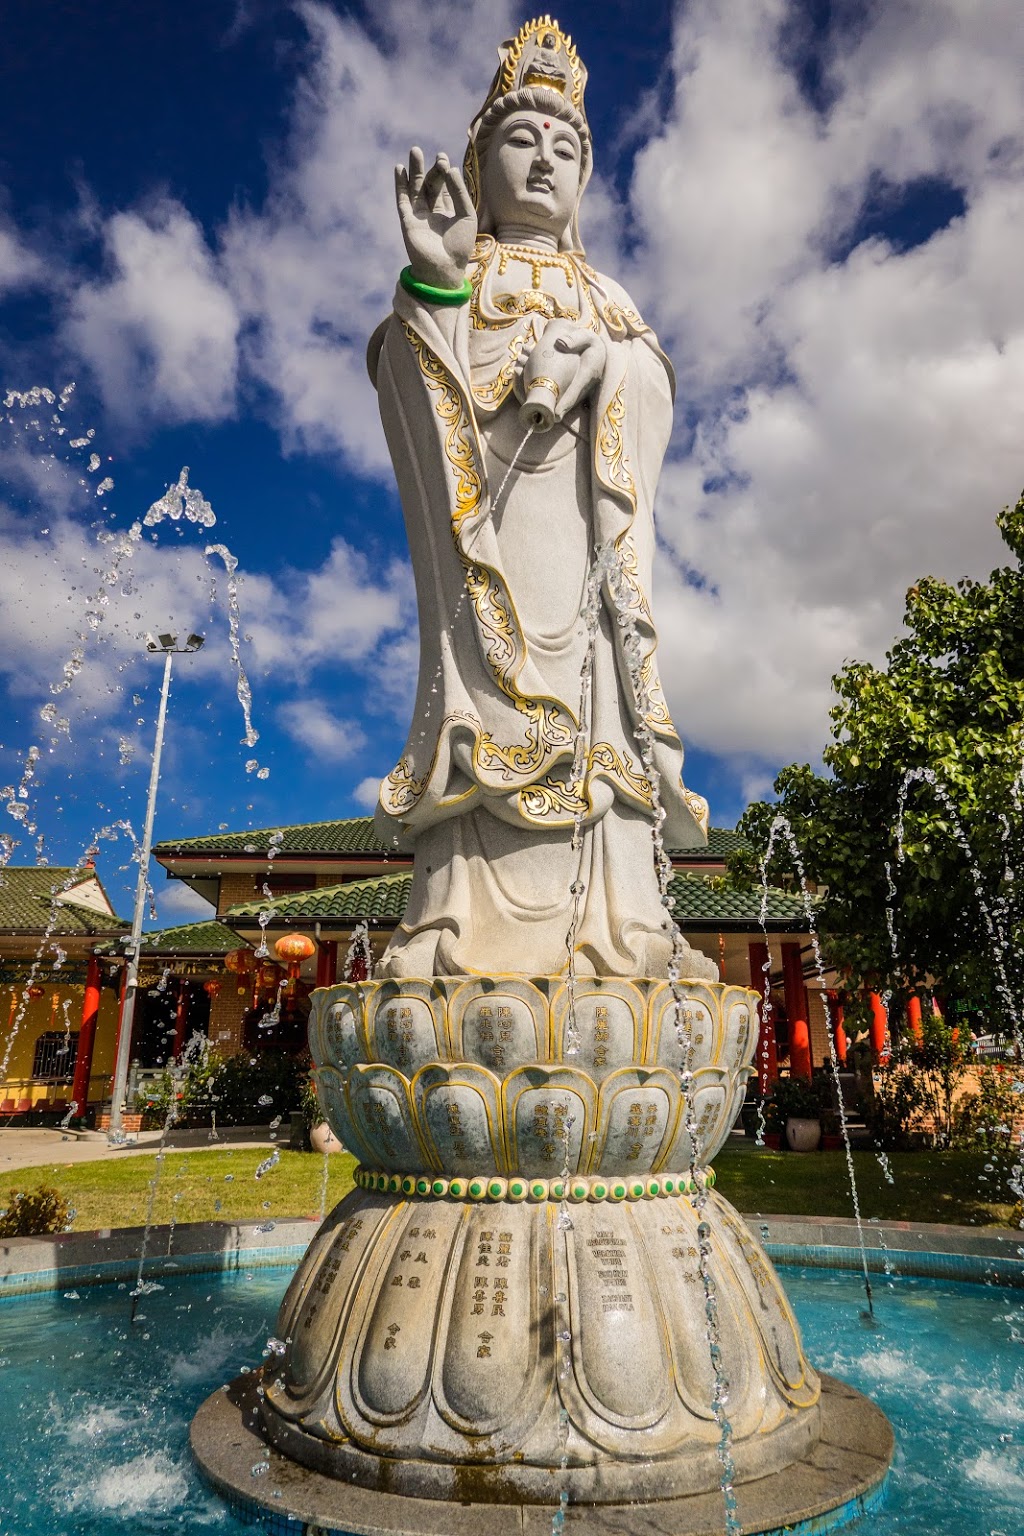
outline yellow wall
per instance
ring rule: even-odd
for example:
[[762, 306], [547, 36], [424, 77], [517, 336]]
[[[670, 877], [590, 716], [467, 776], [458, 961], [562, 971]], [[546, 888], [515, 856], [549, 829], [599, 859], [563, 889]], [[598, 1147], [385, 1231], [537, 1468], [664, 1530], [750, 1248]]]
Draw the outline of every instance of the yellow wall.
[[[0, 1062], [11, 1043], [6, 1075], [0, 1082], [0, 1100], [29, 1098], [33, 1104], [44, 1104], [47, 1099], [62, 1098], [70, 1101], [71, 1084], [33, 1083], [31, 1075], [36, 1043], [40, 1035], [52, 1030], [63, 1030], [65, 1023], [64, 1001], [70, 1000], [67, 1016], [73, 1034], [80, 1030], [84, 987], [80, 985], [46, 985], [42, 998], [30, 1000], [18, 1023], [23, 987], [4, 986], [0, 991]], [[118, 996], [108, 988], [102, 988], [100, 996], [100, 1005], [89, 1090], [89, 1102], [95, 1102], [107, 1096], [112, 1073], [118, 1009]], [[54, 994], [57, 998], [57, 1009], [53, 1009]], [[15, 1005], [12, 1027], [12, 1000]]]

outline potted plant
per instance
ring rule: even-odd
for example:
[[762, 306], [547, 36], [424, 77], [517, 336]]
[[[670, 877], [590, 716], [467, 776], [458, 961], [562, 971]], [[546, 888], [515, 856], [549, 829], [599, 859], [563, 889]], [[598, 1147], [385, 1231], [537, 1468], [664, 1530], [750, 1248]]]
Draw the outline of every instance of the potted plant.
[[821, 1089], [817, 1082], [792, 1077], [778, 1079], [773, 1087], [771, 1098], [778, 1120], [784, 1127], [786, 1143], [790, 1150], [800, 1152], [813, 1151], [817, 1149], [821, 1139], [822, 1125], [821, 1120], [823, 1109]]

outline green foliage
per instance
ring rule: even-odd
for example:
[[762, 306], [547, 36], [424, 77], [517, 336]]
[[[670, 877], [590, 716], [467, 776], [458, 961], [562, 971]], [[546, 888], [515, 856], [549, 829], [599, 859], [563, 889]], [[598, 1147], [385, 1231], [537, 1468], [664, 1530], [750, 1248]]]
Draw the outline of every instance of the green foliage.
[[62, 1232], [68, 1229], [72, 1216], [69, 1205], [57, 1189], [46, 1185], [41, 1185], [31, 1190], [23, 1191], [13, 1189], [9, 1190], [8, 1207], [0, 1216], [0, 1238], [20, 1237]]
[[[924, 576], [906, 594], [905, 633], [888, 652], [884, 669], [850, 661], [833, 680], [837, 701], [831, 712], [831, 740], [823, 756], [827, 774], [796, 763], [782, 770], [774, 785], [779, 804], [751, 804], [738, 827], [752, 847], [731, 856], [730, 875], [743, 885], [760, 879], [759, 858], [767, 854], [772, 818], [781, 810], [791, 823], [808, 877], [827, 889], [819, 917], [831, 961], [844, 973], [849, 989], [892, 990], [895, 1019], [910, 995], [935, 985], [952, 1000], [961, 1017], [981, 1016], [989, 1028], [1007, 1027], [1008, 1019], [971, 870], [957, 836], [961, 828], [977, 861], [982, 896], [1003, 922], [1007, 943], [1006, 964], [1010, 992], [1019, 997], [1024, 979], [1024, 907], [1016, 889], [1024, 880], [1024, 814], [1020, 785], [1024, 744], [1024, 511], [1024, 497], [1000, 515], [997, 525], [1014, 560], [981, 583], [965, 578], [954, 585]], [[898, 859], [895, 830], [904, 775], [909, 769], [932, 770], [948, 792], [955, 816], [927, 782], [913, 782], [907, 789], [902, 860]], [[779, 839], [767, 869], [776, 885], [795, 873], [789, 850]], [[894, 961], [887, 924], [886, 862], [892, 870], [898, 955]], [[867, 1024], [855, 1005], [848, 1014], [848, 1027]], [[1013, 865], [1022, 872], [1020, 881], [1006, 875]]]
[[957, 1102], [952, 1127], [952, 1145], [966, 1149], [980, 1149], [992, 1154], [1013, 1154], [1019, 1142], [1020, 1131], [1024, 1126], [1024, 1094], [1017, 1073], [1003, 1065], [977, 1068], [978, 1092], [965, 1095]]
[[865, 1119], [877, 1147], [888, 1152], [927, 1147], [948, 1147], [954, 1144], [958, 1113], [957, 1094], [973, 1059], [954, 1028], [934, 1015], [924, 1018], [920, 1042], [910, 1035], [898, 1042], [891, 1060], [873, 1072], [863, 1107]]
[[774, 1083], [766, 1105], [766, 1117], [771, 1129], [783, 1129], [788, 1118], [820, 1119], [830, 1106], [831, 1100], [826, 1081], [819, 1077], [810, 1081], [796, 1077], [780, 1078]]
[[210, 1125], [215, 1117], [218, 1126], [262, 1124], [300, 1107], [309, 1065], [301, 1059], [284, 1053], [265, 1052], [251, 1058], [244, 1053], [223, 1059], [207, 1049], [179, 1070], [168, 1068], [136, 1100], [148, 1127], [164, 1126], [173, 1103], [173, 1123], [186, 1127]]

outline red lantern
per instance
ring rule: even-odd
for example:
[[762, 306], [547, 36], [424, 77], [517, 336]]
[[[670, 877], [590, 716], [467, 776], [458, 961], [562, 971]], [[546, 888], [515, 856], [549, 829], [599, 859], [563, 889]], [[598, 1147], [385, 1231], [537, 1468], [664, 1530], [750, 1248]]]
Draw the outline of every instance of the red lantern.
[[216, 980], [208, 980], [204, 985], [204, 990], [212, 1001], [218, 996], [221, 990], [221, 983]]
[[302, 961], [311, 957], [316, 951], [316, 944], [311, 938], [300, 934], [286, 934], [275, 942], [274, 951], [280, 960], [287, 963], [290, 982], [288, 990], [290, 994], [294, 994], [300, 974]]
[[258, 968], [255, 974], [255, 986], [257, 990], [264, 990], [276, 987], [281, 975], [281, 967], [271, 962], [264, 962]]
[[240, 948], [225, 954], [224, 963], [226, 970], [238, 976], [237, 995], [244, 995], [249, 990], [245, 979], [253, 967], [253, 951], [248, 948]]
[[33, 1000], [37, 1000], [41, 998], [45, 995], [45, 990], [42, 986], [34, 985], [28, 988], [27, 993], [28, 997]]

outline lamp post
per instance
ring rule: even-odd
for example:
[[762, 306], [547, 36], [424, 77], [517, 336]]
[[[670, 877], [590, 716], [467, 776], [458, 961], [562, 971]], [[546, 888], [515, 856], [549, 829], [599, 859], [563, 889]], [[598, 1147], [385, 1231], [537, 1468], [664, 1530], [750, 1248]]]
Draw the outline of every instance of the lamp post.
[[144, 917], [155, 809], [166, 720], [173, 655], [198, 652], [206, 638], [192, 632], [183, 646], [178, 646], [176, 635], [162, 634], [156, 639], [146, 635], [146, 649], [149, 654], [163, 654], [165, 658], [142, 844], [139, 850], [139, 867], [131, 932], [126, 953], [127, 963], [122, 1011], [119, 1023], [112, 1089], [110, 1121], [108, 1139], [112, 1144], [123, 1139], [122, 1117], [129, 1065], [137, 988], [142, 925]]

